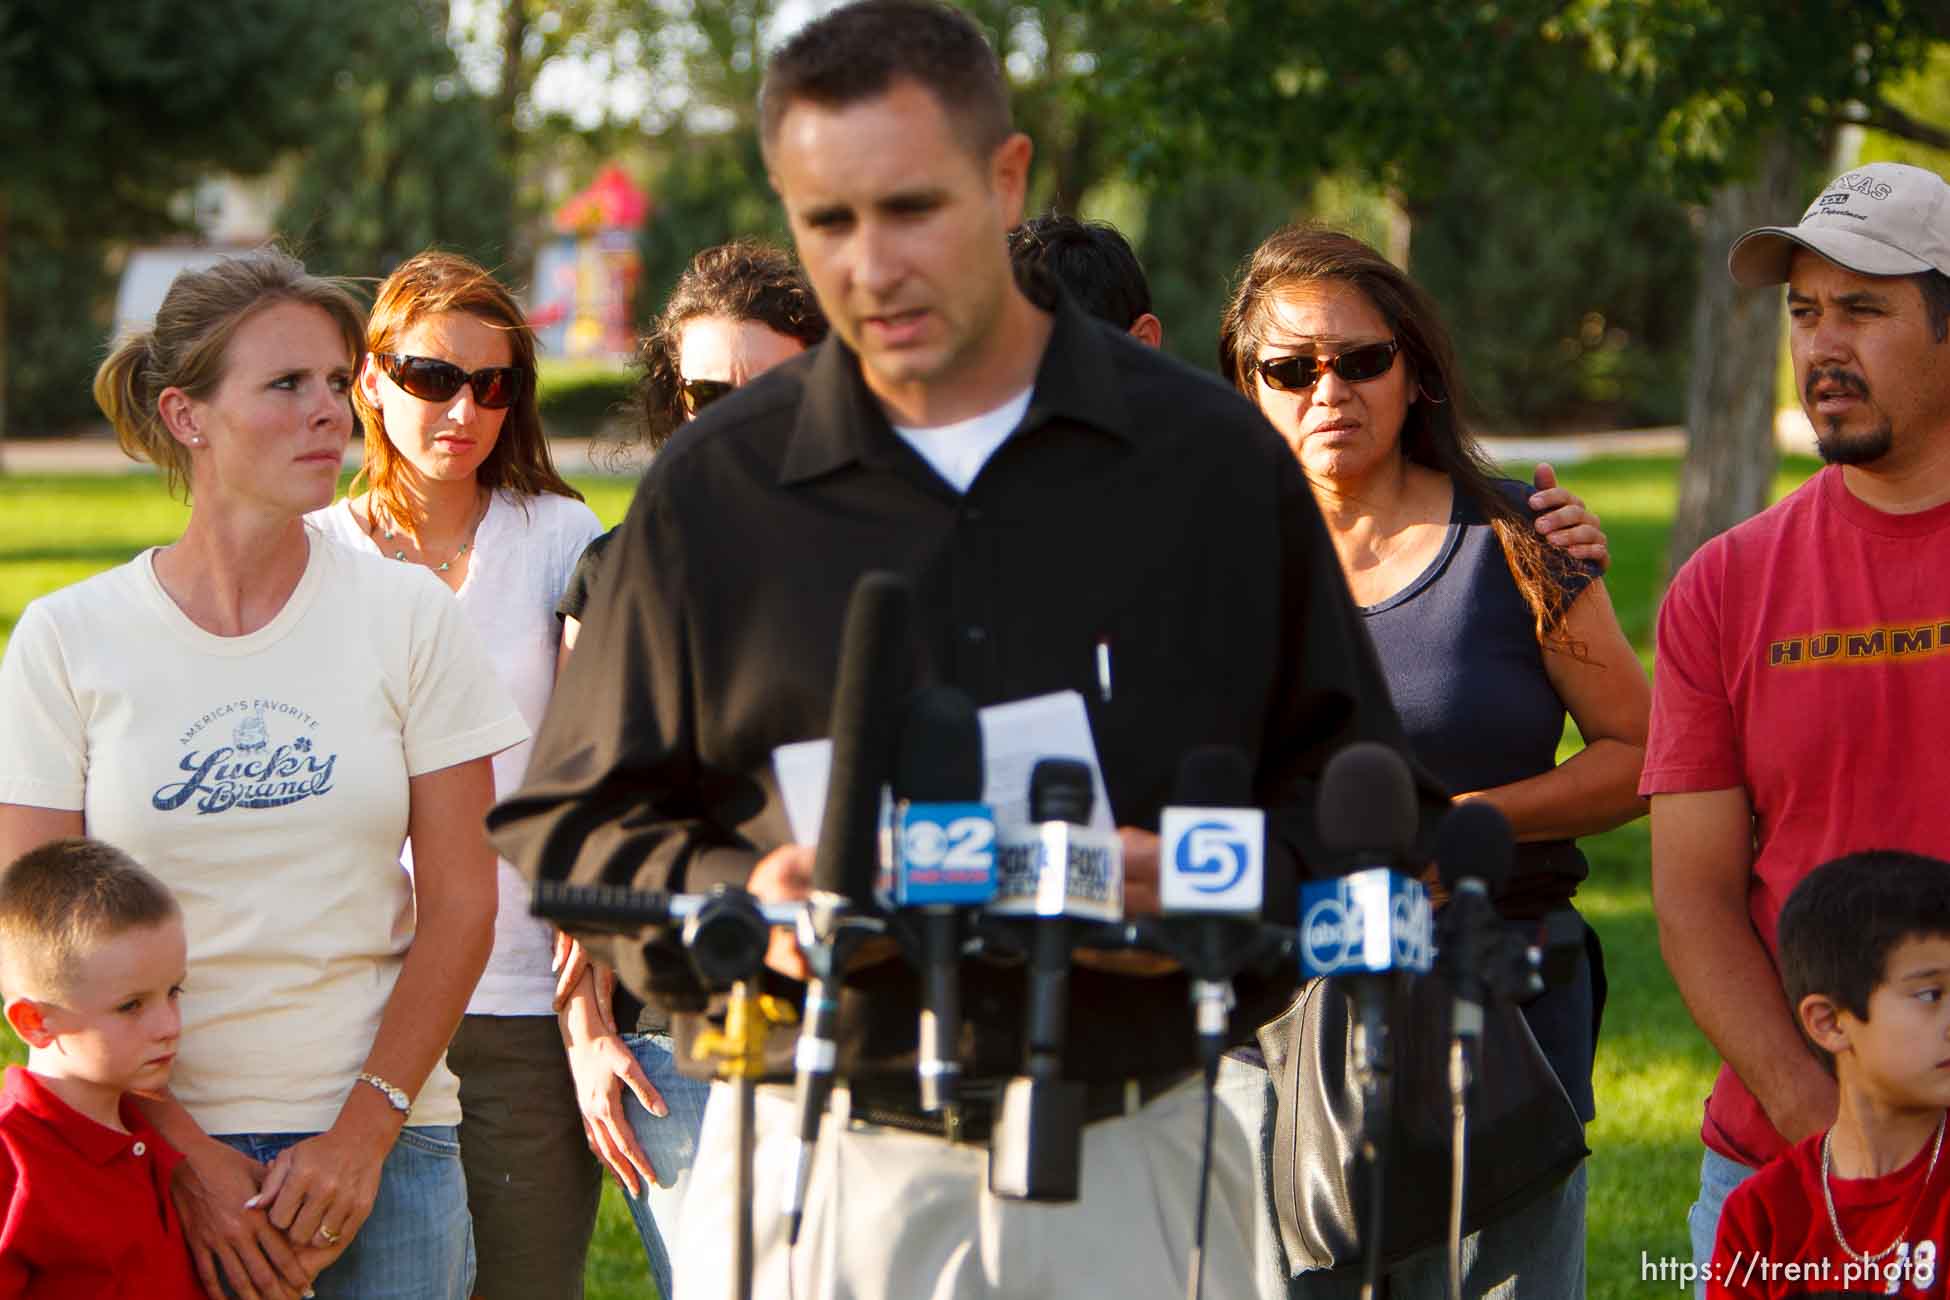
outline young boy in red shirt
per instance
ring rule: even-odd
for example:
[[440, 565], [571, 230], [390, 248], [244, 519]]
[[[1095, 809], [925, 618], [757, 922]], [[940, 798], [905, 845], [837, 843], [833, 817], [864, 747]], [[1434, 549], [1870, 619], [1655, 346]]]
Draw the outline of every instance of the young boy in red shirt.
[[1788, 1001], [1808, 1041], [1837, 1080], [1840, 1107], [1833, 1127], [1794, 1146], [1735, 1189], [1722, 1214], [1707, 1286], [1707, 1297], [1778, 1298], [1821, 1295], [1940, 1297], [1950, 1294], [1943, 1249], [1950, 1244], [1950, 1160], [1942, 1159], [1950, 1084], [1950, 863], [1909, 853], [1881, 851], [1854, 854], [1820, 866], [1795, 887], [1779, 915], [1778, 955]]
[[170, 1191], [171, 1174], [180, 1157], [143, 1119], [129, 1094], [159, 1092], [168, 1084], [181, 1022], [177, 1003], [185, 973], [186, 941], [179, 909], [166, 887], [114, 847], [91, 839], [64, 839], [28, 852], [0, 873], [0, 986], [8, 1022], [29, 1047], [28, 1066], [7, 1068], [0, 1096], [0, 1297], [39, 1300], [204, 1300]]

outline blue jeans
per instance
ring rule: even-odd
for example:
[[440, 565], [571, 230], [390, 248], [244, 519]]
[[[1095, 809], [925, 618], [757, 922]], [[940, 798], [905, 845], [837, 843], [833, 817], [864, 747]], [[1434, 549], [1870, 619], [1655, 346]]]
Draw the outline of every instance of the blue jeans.
[[664, 1100], [669, 1115], [660, 1119], [646, 1111], [627, 1088], [622, 1092], [626, 1116], [657, 1177], [644, 1183], [638, 1196], [625, 1196], [650, 1269], [664, 1300], [671, 1300], [675, 1295], [669, 1251], [664, 1238], [676, 1232], [679, 1214], [697, 1152], [698, 1140], [710, 1087], [707, 1081], [686, 1077], [678, 1072], [671, 1038], [665, 1034], [626, 1034], [623, 1039], [650, 1082]]
[[[1736, 1187], [1756, 1171], [1752, 1168], [1723, 1156], [1709, 1148], [1704, 1153], [1701, 1166], [1701, 1181], [1699, 1197], [1689, 1210], [1687, 1218], [1694, 1263], [1697, 1269], [1695, 1276], [1703, 1279], [1705, 1266], [1711, 1261], [1721, 1214], [1725, 1202]], [[1699, 1300], [1705, 1300], [1704, 1280], [1696, 1283], [1695, 1293]]]
[[[476, 1276], [475, 1248], [456, 1128], [449, 1125], [404, 1128], [383, 1164], [378, 1194], [370, 1214], [349, 1248], [313, 1283], [317, 1300], [468, 1300]], [[268, 1166], [285, 1149], [316, 1134], [304, 1133], [216, 1134], [223, 1143]]]

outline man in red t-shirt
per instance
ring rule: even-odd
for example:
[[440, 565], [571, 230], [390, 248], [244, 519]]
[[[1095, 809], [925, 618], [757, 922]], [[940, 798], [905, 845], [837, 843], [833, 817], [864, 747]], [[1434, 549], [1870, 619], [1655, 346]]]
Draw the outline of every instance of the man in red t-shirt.
[[1690, 1215], [1695, 1263], [1706, 1263], [1725, 1194], [1754, 1169], [1835, 1119], [1835, 1084], [1804, 1049], [1772, 964], [1775, 919], [1788, 892], [1815, 864], [1859, 849], [1894, 848], [1950, 858], [1950, 747], [1940, 743], [1942, 703], [1950, 693], [1950, 407], [1950, 186], [1932, 172], [1897, 164], [1871, 164], [1834, 179], [1794, 227], [1750, 231], [1732, 247], [1730, 271], [1746, 287], [1787, 282], [1795, 379], [1828, 467], [1778, 505], [1709, 542], [1676, 574], [1660, 615], [1653, 715], [1641, 793], [1652, 797], [1653, 891], [1664, 955], [1691, 1013], [1725, 1060], [1705, 1113], [1701, 1196]]
[[1778, 953], [1787, 1000], [1819, 1061], [1836, 1081], [1840, 1104], [1833, 1127], [1802, 1140], [1736, 1188], [1725, 1204], [1706, 1287], [1709, 1300], [1792, 1300], [1799, 1296], [1868, 1295], [1943, 1297], [1949, 1289], [1950, 1164], [1941, 1160], [1950, 1090], [1950, 863], [1920, 855], [1875, 850], [1821, 865], [1794, 890], [1779, 915]]

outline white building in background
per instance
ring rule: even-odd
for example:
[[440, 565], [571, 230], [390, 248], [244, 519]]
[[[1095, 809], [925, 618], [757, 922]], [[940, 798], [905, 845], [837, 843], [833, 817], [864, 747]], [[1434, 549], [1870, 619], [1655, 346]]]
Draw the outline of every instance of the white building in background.
[[220, 258], [261, 246], [275, 237], [275, 217], [283, 203], [287, 187], [286, 179], [276, 172], [249, 178], [224, 176], [207, 179], [180, 198], [179, 214], [196, 232], [180, 242], [131, 248], [127, 255], [116, 294], [115, 333], [150, 325], [171, 282], [178, 273], [211, 265]]

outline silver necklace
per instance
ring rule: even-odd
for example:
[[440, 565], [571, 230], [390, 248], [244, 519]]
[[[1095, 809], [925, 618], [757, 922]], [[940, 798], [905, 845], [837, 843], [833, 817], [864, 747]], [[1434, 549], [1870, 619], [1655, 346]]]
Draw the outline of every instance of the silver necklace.
[[[485, 513], [484, 508], [477, 516], [467, 535], [467, 540], [462, 541], [457, 551], [447, 560], [436, 565], [423, 561], [437, 573], [444, 573], [449, 571], [452, 564], [458, 562], [470, 549], [474, 533], [478, 528], [481, 516]], [[396, 529], [388, 525], [381, 525], [381, 533], [384, 540], [388, 542], [394, 541], [397, 535]], [[392, 551], [392, 556], [396, 561], [407, 562], [409, 557], [403, 548]], [[375, 524], [379, 522], [379, 512], [375, 509], [372, 513]]]
[[[1843, 1234], [1830, 1184], [1832, 1128], [1823, 1137], [1821, 1152], [1821, 1179], [1826, 1209], [1837, 1240], [1844, 1252], [1856, 1263], [1865, 1266], [1874, 1265], [1894, 1252], [1907, 1237], [1915, 1211], [1914, 1204], [1901, 1231], [1888, 1247], [1873, 1255], [1867, 1255], [1857, 1251], [1849, 1244]], [[1945, 1119], [1940, 1118], [1923, 1184], [1925, 1191], [1930, 1184], [1942, 1147], [1945, 1129]]]

